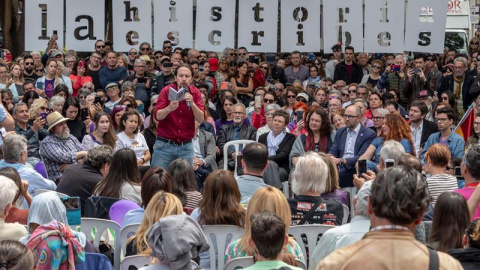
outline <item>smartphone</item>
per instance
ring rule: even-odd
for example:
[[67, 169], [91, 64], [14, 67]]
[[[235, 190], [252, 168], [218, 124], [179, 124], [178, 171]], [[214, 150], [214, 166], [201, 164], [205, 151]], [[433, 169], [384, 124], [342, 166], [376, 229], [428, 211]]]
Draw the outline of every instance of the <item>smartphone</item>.
[[199, 65], [199, 73], [203, 73], [204, 71], [204, 65]]
[[60, 199], [65, 207], [67, 215], [67, 220], [69, 225], [80, 225], [81, 223], [81, 211], [80, 198], [78, 197], [61, 197]]
[[296, 113], [297, 119], [297, 123], [303, 119], [303, 115], [304, 111], [297, 111]]
[[53, 35], [58, 35], [58, 34], [57, 30], [53, 30]]
[[171, 62], [166, 62], [161, 65], [166, 68], [169, 67], [171, 67], [169, 68], [173, 67], [173, 63]]
[[0, 134], [3, 139], [5, 137], [7, 132], [5, 128], [3, 127], [1, 128], [0, 129]]
[[262, 96], [258, 95], [256, 95], [255, 98], [254, 103], [254, 107], [257, 108], [261, 108], [262, 100]]
[[103, 107], [103, 104], [102, 97], [99, 96], [95, 96], [94, 103], [98, 103], [99, 104]]
[[85, 63], [82, 61], [78, 63], [78, 68], [84, 68], [85, 67]]
[[420, 73], [420, 69], [416, 68], [413, 68], [413, 74], [415, 75]]
[[395, 165], [395, 161], [392, 159], [387, 159], [385, 162], [385, 166], [386, 168], [393, 167]]
[[222, 82], [220, 88], [220, 90], [228, 90], [228, 82]]
[[45, 120], [46, 120], [46, 119], [48, 115], [48, 113], [46, 112], [44, 112], [40, 114], [41, 118]]
[[241, 153], [240, 153], [236, 156], [237, 162], [237, 166], [236, 171], [237, 169], [237, 175], [243, 175], [242, 161], [243, 157]]
[[3, 59], [5, 55], [4, 50], [2, 49], [0, 49], [0, 58], [2, 58]]
[[36, 82], [36, 88], [41, 89], [43, 89], [43, 83], [41, 82]]
[[147, 82], [147, 78], [145, 77], [140, 77], [142, 78], [137, 78], [137, 82], [140, 83], [146, 83]]
[[460, 177], [462, 176], [461, 172], [461, 168], [460, 166], [456, 166], [454, 172], [455, 176]]
[[87, 120], [88, 116], [89, 116], [88, 113], [88, 109], [86, 108], [82, 109], [81, 110], [81, 121], [83, 121]]
[[358, 171], [357, 173], [358, 177], [362, 177], [362, 174], [367, 172], [367, 160], [358, 160]]
[[400, 71], [401, 70], [401, 66], [399, 65], [390, 65], [391, 70], [394, 71]]

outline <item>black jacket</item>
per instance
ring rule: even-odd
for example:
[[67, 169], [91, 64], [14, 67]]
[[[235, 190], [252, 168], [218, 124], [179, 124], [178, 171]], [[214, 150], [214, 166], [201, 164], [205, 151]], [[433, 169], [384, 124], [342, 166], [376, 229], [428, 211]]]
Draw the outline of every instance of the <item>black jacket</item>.
[[[479, 94], [480, 92], [476, 78], [472, 76], [467, 74], [463, 83], [462, 87], [463, 107], [466, 111]], [[439, 88], [437, 91], [439, 97], [445, 91], [449, 90], [454, 93], [454, 83], [453, 74], [443, 78]]]
[[[269, 156], [269, 160], [275, 161], [278, 165], [279, 167], [284, 168], [288, 173], [289, 171], [289, 155], [295, 141], [295, 137], [294, 135], [290, 133], [286, 133], [285, 137], [279, 146], [279, 148], [274, 156]], [[260, 136], [258, 140], [259, 143], [263, 144], [268, 147], [267, 138], [269, 134], [270, 133], [265, 133]]]
[[281, 82], [284, 86], [287, 82], [287, 79], [285, 75], [284, 69], [276, 65], [272, 68], [271, 73], [271, 77], [275, 80]]
[[453, 249], [448, 251], [447, 253], [459, 261], [464, 269], [465, 270], [473, 270], [480, 269], [480, 249], [474, 248], [467, 248], [465, 249]]
[[423, 122], [423, 126], [421, 138], [420, 147], [423, 148], [428, 138], [431, 134], [439, 131], [438, 128], [437, 124], [435, 123], [424, 119]]
[[[223, 125], [218, 132], [217, 146], [221, 149], [220, 150], [221, 155], [223, 155], [223, 148], [226, 143], [230, 141], [233, 141], [234, 133], [234, 124], [231, 124], [227, 125]], [[249, 125], [242, 124], [239, 131], [238, 136], [238, 140], [250, 140], [255, 141], [256, 139], [256, 129], [253, 127]], [[228, 149], [227, 154], [230, 160], [231, 155], [234, 151], [230, 149]]]
[[353, 61], [353, 65], [352, 70], [349, 78], [347, 75], [346, 65], [344, 61], [342, 61], [335, 66], [334, 77], [334, 82], [341, 80], [345, 81], [347, 85], [351, 84], [352, 83], [360, 83], [363, 77], [363, 72], [362, 68], [358, 63], [354, 62]]

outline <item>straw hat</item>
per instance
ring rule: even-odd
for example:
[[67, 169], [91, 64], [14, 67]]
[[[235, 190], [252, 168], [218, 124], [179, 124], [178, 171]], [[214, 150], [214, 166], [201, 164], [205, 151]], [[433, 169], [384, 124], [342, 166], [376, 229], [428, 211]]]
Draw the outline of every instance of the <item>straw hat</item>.
[[55, 111], [56, 112], [49, 113], [47, 117], [48, 131], [49, 131], [55, 126], [68, 120], [68, 118], [64, 118], [60, 113]]

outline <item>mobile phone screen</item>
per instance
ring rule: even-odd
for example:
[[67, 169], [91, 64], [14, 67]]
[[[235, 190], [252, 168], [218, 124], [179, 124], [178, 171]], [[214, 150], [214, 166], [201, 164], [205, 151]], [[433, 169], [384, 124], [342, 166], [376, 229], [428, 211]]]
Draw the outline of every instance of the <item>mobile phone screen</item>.
[[358, 174], [357, 174], [360, 178], [362, 175], [362, 174], [367, 172], [367, 160], [358, 160]]

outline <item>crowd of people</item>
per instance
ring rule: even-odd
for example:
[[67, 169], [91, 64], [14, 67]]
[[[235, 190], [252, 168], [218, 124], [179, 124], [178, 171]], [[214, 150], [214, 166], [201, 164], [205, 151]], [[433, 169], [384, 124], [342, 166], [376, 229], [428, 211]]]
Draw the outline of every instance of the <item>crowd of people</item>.
[[[333, 54], [295, 52], [279, 54], [248, 52], [246, 48], [227, 48], [221, 53], [176, 47], [168, 39], [155, 51], [147, 41], [126, 52], [116, 52], [111, 42], [97, 40], [93, 52], [88, 54], [59, 50], [53, 34], [44, 53], [26, 52], [14, 58], [7, 50], [0, 62], [0, 116], [2, 157], [0, 164], [0, 269], [73, 269], [88, 260], [87, 254], [101, 251], [85, 235], [69, 226], [65, 205], [60, 196], [78, 197], [81, 216], [91, 216], [92, 202], [101, 201], [106, 220], [111, 205], [126, 200], [134, 206], [119, 221], [121, 227], [138, 223], [138, 231], [128, 239], [126, 255], [143, 255], [158, 258], [147, 269], [188, 269], [192, 259], [203, 269], [216, 269], [210, 263], [209, 242], [201, 227], [208, 225], [235, 225], [245, 230], [243, 236], [232, 240], [224, 252], [220, 248], [216, 255], [227, 263], [236, 258], [254, 256], [255, 264], [248, 269], [297, 269], [297, 261], [307, 265], [308, 257], [314, 259], [308, 269], [358, 269], [360, 262], [365, 269], [423, 267], [434, 266], [446, 269], [477, 269], [480, 265], [480, 186], [480, 51], [478, 38], [473, 38], [466, 54], [447, 48], [443, 54], [368, 54], [336, 43], [332, 48]], [[288, 235], [290, 226], [320, 224], [333, 226], [304, 254], [297, 239]], [[455, 133], [456, 127], [463, 115], [472, 126], [469, 137]], [[417, 234], [420, 224], [427, 236], [422, 241]], [[249, 140], [247, 144], [231, 145], [239, 140]]]

